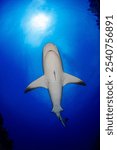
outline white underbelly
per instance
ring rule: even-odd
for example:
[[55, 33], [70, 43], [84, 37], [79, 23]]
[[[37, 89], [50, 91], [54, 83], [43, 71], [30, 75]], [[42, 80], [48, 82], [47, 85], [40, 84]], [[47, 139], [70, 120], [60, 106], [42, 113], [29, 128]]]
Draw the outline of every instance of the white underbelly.
[[61, 61], [59, 56], [54, 52], [49, 52], [46, 57], [44, 61], [44, 72], [47, 77], [48, 81], [51, 82], [61, 82], [63, 73]]

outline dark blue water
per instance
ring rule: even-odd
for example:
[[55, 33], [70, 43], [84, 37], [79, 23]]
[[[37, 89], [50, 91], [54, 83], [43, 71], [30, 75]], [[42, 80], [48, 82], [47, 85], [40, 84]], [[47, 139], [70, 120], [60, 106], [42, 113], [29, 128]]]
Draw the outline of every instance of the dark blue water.
[[[2, 113], [4, 120], [4, 125], [8, 132], [10, 137], [13, 141], [14, 150], [89, 150], [97, 150], [96, 148], [99, 142], [99, 73], [100, 75], [99, 68], [99, 30], [96, 24], [96, 17], [87, 10], [89, 8], [89, 4], [87, 0], [61, 0], [57, 1], [51, 0], [37, 0], [33, 1], [29, 0], [24, 1], [24, 0], [17, 1], [13, 0], [3, 0], [0, 5], [0, 113]], [[48, 42], [52, 42], [57, 45], [62, 59], [64, 70], [66, 72], [74, 75], [80, 78], [86, 82], [87, 86], [83, 86], [70, 84], [63, 88], [62, 105], [64, 112], [62, 113], [63, 117], [70, 118], [65, 129], [56, 117], [51, 111], [52, 108], [50, 98], [47, 90], [43, 88], [37, 89], [26, 94], [24, 94], [24, 90], [27, 85], [34, 80], [43, 75], [42, 62], [42, 47]], [[30, 24], [31, 16], [39, 13], [43, 13], [51, 18], [49, 23], [44, 31], [39, 30]]]

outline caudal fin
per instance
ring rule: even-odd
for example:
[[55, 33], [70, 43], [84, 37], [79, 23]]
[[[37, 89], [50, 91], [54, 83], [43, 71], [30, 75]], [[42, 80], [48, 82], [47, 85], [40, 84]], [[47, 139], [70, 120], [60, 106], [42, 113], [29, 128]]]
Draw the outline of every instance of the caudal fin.
[[58, 113], [56, 113], [57, 116], [60, 121], [64, 127], [66, 127], [66, 123], [68, 119], [63, 119], [59, 111]]
[[59, 119], [64, 127], [66, 127], [66, 122], [65, 121], [61, 116], [61, 114], [59, 118]]

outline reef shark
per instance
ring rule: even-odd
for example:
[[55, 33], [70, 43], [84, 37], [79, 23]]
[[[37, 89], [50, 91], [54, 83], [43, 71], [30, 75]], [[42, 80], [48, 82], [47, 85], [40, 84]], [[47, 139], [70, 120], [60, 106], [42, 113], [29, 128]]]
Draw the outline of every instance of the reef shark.
[[39, 78], [28, 85], [25, 91], [26, 92], [27, 92], [40, 87], [44, 87], [44, 88], [48, 89], [51, 99], [53, 108], [52, 109], [52, 113], [53, 111], [61, 122], [64, 127], [65, 125], [65, 121], [62, 117], [61, 115], [61, 111], [63, 111], [63, 108], [61, 106], [62, 88], [67, 84], [72, 83], [83, 85], [86, 85], [82, 80], [74, 76], [64, 72], [63, 70], [62, 63], [59, 52], [56, 46], [52, 43], [49, 43], [45, 45], [43, 49], [43, 65], [44, 75]]

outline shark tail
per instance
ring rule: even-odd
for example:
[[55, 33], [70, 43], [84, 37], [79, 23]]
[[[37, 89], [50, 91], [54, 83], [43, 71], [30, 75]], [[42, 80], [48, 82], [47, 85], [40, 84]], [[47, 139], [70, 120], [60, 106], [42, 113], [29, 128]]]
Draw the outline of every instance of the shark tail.
[[68, 119], [67, 118], [63, 119], [65, 118], [62, 118], [61, 113], [61, 111], [63, 111], [62, 107], [59, 105], [55, 105], [52, 110], [52, 112], [54, 112], [55, 113], [57, 117], [60, 121], [64, 127], [66, 127], [66, 123]]
[[64, 127], [66, 127], [66, 123], [65, 125], [66, 122], [65, 121], [61, 116], [60, 114], [59, 119]]
[[62, 118], [61, 114], [60, 113], [59, 111], [58, 113], [56, 113], [57, 116], [60, 121], [65, 128], [66, 126], [66, 122], [67, 120]]

